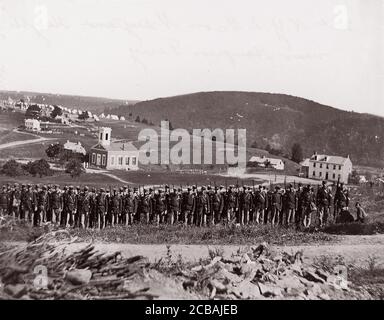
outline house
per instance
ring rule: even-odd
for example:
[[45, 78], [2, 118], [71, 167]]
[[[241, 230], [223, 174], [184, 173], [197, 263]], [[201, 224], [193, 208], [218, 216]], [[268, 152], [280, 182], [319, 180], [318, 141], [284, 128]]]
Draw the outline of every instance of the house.
[[318, 154], [315, 152], [309, 159], [308, 178], [330, 181], [339, 181], [343, 183], [348, 183], [349, 176], [352, 172], [352, 163], [349, 157], [335, 156], [326, 155], [322, 154]]
[[251, 157], [249, 161], [250, 163], [254, 163], [261, 167], [265, 167], [269, 166], [277, 170], [284, 170], [285, 166], [283, 159], [265, 157], [264, 154], [262, 157], [256, 156]]
[[121, 121], [125, 121], [126, 120], [124, 116], [120, 116], [119, 120]]
[[25, 119], [25, 127], [27, 131], [30, 131], [37, 132], [41, 131], [40, 122], [39, 120], [35, 119]]
[[120, 118], [116, 115], [111, 115], [111, 120], [113, 120], [118, 121], [119, 119]]
[[131, 142], [111, 142], [111, 136], [112, 128], [100, 127], [98, 131], [98, 143], [91, 148], [89, 153], [90, 157], [89, 162], [90, 166], [111, 170], [117, 169], [120, 170], [138, 170], [139, 151]]
[[77, 153], [81, 154], [86, 155], [86, 151], [84, 147], [82, 146], [80, 142], [75, 143], [68, 140], [67, 141], [64, 145], [64, 149], [72, 151], [73, 153]]
[[309, 160], [311, 159], [307, 158], [305, 159], [301, 162], [300, 163], [300, 176], [308, 177], [309, 175], [309, 168], [310, 164]]

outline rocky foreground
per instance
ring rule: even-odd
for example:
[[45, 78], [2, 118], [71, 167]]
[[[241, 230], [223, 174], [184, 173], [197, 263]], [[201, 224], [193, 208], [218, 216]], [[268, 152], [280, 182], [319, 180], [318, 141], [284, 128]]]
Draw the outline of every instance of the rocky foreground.
[[294, 254], [276, 251], [265, 243], [252, 247], [246, 251], [227, 256], [219, 251], [211, 253], [209, 258], [203, 259], [198, 263], [186, 263], [180, 258], [175, 261], [169, 255], [153, 264], [146, 257], [138, 256], [123, 258], [120, 253], [106, 254], [97, 251], [91, 243], [77, 252], [69, 253], [65, 248], [76, 240], [63, 230], [46, 234], [32, 242], [13, 248], [0, 248], [0, 298], [5, 299], [325, 299], [368, 299], [368, 296], [351, 288], [346, 280], [343, 267], [338, 268], [333, 274], [311, 264], [303, 263], [303, 254], [300, 250]]

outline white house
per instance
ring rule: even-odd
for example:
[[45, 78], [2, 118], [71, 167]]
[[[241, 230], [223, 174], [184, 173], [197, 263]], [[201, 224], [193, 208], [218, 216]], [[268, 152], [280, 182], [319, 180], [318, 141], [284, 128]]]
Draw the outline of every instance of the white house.
[[138, 170], [139, 155], [139, 151], [132, 143], [128, 142], [111, 142], [111, 128], [101, 127], [98, 134], [99, 142], [94, 146], [90, 150], [90, 157], [89, 162], [91, 166], [97, 167], [109, 170]]
[[330, 181], [339, 181], [343, 183], [348, 183], [349, 176], [352, 172], [352, 163], [349, 156], [345, 157], [338, 156], [322, 155], [315, 153], [309, 158], [308, 178]]
[[254, 156], [250, 158], [249, 162], [254, 163], [261, 167], [266, 167], [267, 162], [272, 168], [273, 168], [277, 170], [284, 170], [285, 166], [283, 160], [276, 158], [271, 158], [263, 156], [262, 157], [256, 156]]
[[39, 120], [35, 119], [25, 119], [25, 126], [26, 130], [30, 131], [37, 132], [41, 131], [40, 122]]
[[86, 150], [85, 149], [81, 144], [80, 142], [75, 143], [67, 140], [67, 141], [64, 145], [64, 149], [67, 150], [69, 150], [75, 153], [79, 153], [84, 155], [86, 154]]

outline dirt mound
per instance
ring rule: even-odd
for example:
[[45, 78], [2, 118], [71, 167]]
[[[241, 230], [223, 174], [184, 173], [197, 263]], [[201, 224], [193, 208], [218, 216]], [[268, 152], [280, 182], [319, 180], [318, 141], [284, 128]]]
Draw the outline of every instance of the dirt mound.
[[360, 294], [349, 288], [347, 282], [342, 276], [331, 274], [317, 267], [303, 263], [301, 251], [292, 254], [275, 252], [265, 243], [251, 248], [245, 252], [238, 252], [230, 256], [226, 256], [217, 252], [198, 264], [184, 263], [181, 258], [176, 261], [166, 258], [151, 264], [147, 258], [139, 255], [124, 259], [119, 252], [108, 254], [101, 253], [91, 244], [75, 252], [70, 253], [65, 249], [77, 239], [72, 237], [64, 230], [46, 234], [23, 246], [9, 249], [0, 248], [0, 298], [13, 299], [198, 299], [202, 298], [223, 299], [343, 299], [362, 298]]

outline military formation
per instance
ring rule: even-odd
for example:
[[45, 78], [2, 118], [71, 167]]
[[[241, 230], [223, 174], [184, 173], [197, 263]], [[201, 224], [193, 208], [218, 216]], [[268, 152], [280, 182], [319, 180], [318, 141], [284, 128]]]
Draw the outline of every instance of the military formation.
[[187, 226], [210, 226], [235, 223], [242, 225], [259, 224], [266, 224], [286, 226], [322, 227], [331, 222], [336, 222], [341, 212], [349, 207], [349, 195], [346, 187], [338, 183], [334, 195], [330, 186], [324, 182], [318, 187], [304, 186], [299, 184], [297, 188], [290, 184], [285, 187], [250, 186], [192, 186], [185, 188], [166, 187], [162, 188], [131, 188], [127, 186], [113, 189], [65, 186], [61, 189], [58, 185], [51, 186], [31, 185], [5, 185], [0, 192], [0, 215], [10, 215], [33, 226], [39, 226], [48, 222], [64, 228], [94, 228], [101, 229], [118, 225], [128, 226], [139, 223], [160, 225], [161, 224], [183, 224]]

